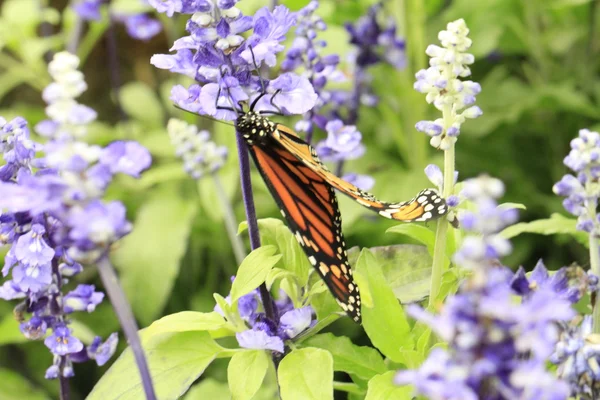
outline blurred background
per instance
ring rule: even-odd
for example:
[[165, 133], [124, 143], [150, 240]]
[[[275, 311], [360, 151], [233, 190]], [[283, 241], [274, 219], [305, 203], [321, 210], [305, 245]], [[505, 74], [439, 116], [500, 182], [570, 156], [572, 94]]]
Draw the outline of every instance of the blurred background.
[[[484, 116], [463, 125], [456, 152], [459, 181], [485, 172], [506, 182], [506, 201], [525, 204], [520, 221], [532, 221], [563, 212], [560, 198], [552, 194], [552, 186], [567, 171], [562, 162], [579, 128], [597, 129], [600, 116], [599, 52], [600, 48], [599, 0], [387, 0], [383, 5], [406, 42], [406, 68], [398, 70], [388, 65], [377, 65], [370, 69], [374, 94], [380, 99], [376, 107], [362, 106], [357, 124], [367, 151], [361, 159], [344, 163], [344, 171], [370, 175], [376, 180], [371, 192], [388, 201], [408, 200], [420, 189], [431, 185], [422, 171], [428, 163], [442, 164], [442, 153], [430, 147], [427, 137], [413, 128], [417, 121], [437, 118], [437, 111], [412, 87], [415, 73], [428, 65], [424, 51], [428, 44], [438, 44], [437, 33], [453, 20], [464, 18], [471, 32], [475, 59], [471, 80], [481, 83], [482, 93], [476, 98]], [[142, 328], [164, 315], [184, 310], [212, 311], [214, 291], [226, 295], [237, 266], [224, 226], [222, 209], [212, 179], [192, 180], [184, 171], [166, 132], [167, 119], [176, 116], [211, 132], [213, 140], [229, 149], [229, 158], [219, 175], [239, 222], [244, 220], [233, 128], [175, 110], [168, 98], [173, 84], [189, 85], [191, 81], [150, 65], [152, 54], [167, 53], [174, 40], [185, 35], [185, 17], [167, 19], [164, 14], [156, 16], [164, 26], [159, 34], [144, 42], [130, 37], [121, 23], [110, 24], [106, 14], [100, 22], [84, 23], [78, 53], [89, 89], [78, 101], [97, 110], [99, 119], [90, 127], [89, 142], [104, 144], [123, 138], [137, 140], [152, 151], [154, 165], [138, 180], [122, 178], [112, 185], [109, 195], [125, 202], [135, 231], [115, 250], [113, 259]], [[32, 127], [44, 117], [43, 89], [50, 81], [45, 65], [52, 51], [61, 51], [78, 23], [68, 1], [0, 0], [0, 114], [7, 119], [23, 115]], [[0, 399], [44, 399], [57, 397], [57, 382], [42, 379], [51, 358], [41, 342], [25, 342], [12, 313], [13, 304], [3, 301], [0, 305]], [[541, 257], [551, 270], [576, 261], [586, 267], [586, 249], [569, 236], [523, 234], [513, 241], [515, 250], [505, 264], [530, 270]], [[396, 224], [372, 214], [350, 201], [339, 198], [348, 246], [370, 247], [413, 242], [403, 235], [384, 233]], [[376, 1], [322, 0], [318, 13], [329, 26], [321, 37], [329, 43], [325, 52], [340, 55], [342, 70], [351, 75], [351, 67], [343, 63], [352, 49], [344, 23], [357, 21]], [[82, 337], [105, 336], [119, 328], [109, 303], [105, 301], [93, 314], [78, 316], [77, 330]], [[216, 360], [189, 399], [211, 394], [214, 400], [227, 397], [226, 364]], [[84, 398], [107, 367], [99, 368], [90, 363], [76, 366], [76, 377], [72, 379], [74, 399]], [[252, 173], [258, 218], [281, 217], [258, 173]], [[349, 336], [358, 344], [369, 344], [361, 329], [345, 319], [330, 328]], [[238, 5], [247, 16], [271, 1], [243, 0]], [[93, 267], [77, 277], [77, 282], [99, 282]], [[110, 7], [126, 9], [139, 0], [115, 0]], [[280, 1], [294, 11], [306, 5], [307, 0]], [[293, 127], [295, 119], [274, 117], [279, 121]], [[323, 132], [316, 132], [315, 139], [323, 139]]]

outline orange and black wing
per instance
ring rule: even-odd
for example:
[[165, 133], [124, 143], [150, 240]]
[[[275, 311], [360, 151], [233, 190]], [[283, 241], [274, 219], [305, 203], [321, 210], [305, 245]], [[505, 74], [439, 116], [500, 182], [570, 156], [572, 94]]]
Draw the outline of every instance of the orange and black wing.
[[438, 218], [446, 214], [448, 210], [445, 200], [439, 196], [435, 189], [426, 189], [419, 192], [412, 200], [396, 203], [390, 203], [379, 200], [374, 195], [355, 186], [332, 173], [319, 159], [314, 148], [298, 137], [296, 133], [286, 126], [278, 124], [272, 136], [280, 145], [327, 183], [365, 207], [374, 211], [387, 218], [406, 222], [421, 221], [426, 221]]
[[277, 203], [291, 230], [312, 264], [345, 312], [356, 322], [361, 323], [359, 287], [354, 282], [345, 247], [345, 243], [341, 227], [341, 217], [334, 191], [325, 180], [274, 141], [262, 145], [256, 144], [249, 147], [250, 152], [266, 184]]

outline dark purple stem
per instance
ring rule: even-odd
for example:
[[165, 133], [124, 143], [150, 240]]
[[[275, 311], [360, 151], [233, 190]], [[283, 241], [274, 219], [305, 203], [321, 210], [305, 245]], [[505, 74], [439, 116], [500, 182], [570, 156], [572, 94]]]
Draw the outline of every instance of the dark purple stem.
[[63, 372], [66, 362], [66, 357], [61, 357], [61, 358], [59, 366], [59, 380], [60, 400], [69, 400], [70, 396], [70, 391], [69, 380], [64, 375], [63, 377]]
[[127, 118], [121, 106], [119, 95], [120, 87], [121, 83], [120, 78], [117, 43], [114, 25], [115, 25], [114, 20], [111, 16], [106, 34], [107, 55], [110, 73], [110, 81], [115, 102], [120, 119], [123, 120]]
[[[236, 136], [240, 169], [241, 184], [242, 192], [251, 247], [252, 251], [260, 246], [260, 239], [254, 202], [253, 198], [249, 159], [247, 146], [241, 134], [236, 131]], [[276, 317], [271, 296], [264, 282], [260, 287], [260, 294], [267, 318], [276, 322]]]
[[154, 390], [152, 380], [146, 359], [143, 350], [138, 333], [138, 327], [131, 308], [119, 283], [118, 278], [106, 254], [100, 258], [97, 264], [98, 270], [105, 289], [112, 304], [135, 358], [141, 377], [142, 383], [146, 396], [146, 400], [157, 400]]

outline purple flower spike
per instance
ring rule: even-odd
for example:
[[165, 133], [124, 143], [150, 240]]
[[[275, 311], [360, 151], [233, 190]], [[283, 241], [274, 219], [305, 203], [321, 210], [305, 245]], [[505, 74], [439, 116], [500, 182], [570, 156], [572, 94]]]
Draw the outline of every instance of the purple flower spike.
[[311, 306], [307, 306], [302, 308], [289, 311], [282, 315], [280, 319], [281, 328], [284, 334], [289, 338], [293, 338], [305, 330], [311, 325], [313, 310]]
[[125, 18], [125, 25], [128, 33], [132, 38], [141, 40], [146, 41], [150, 39], [160, 33], [162, 29], [161, 23], [157, 20], [151, 18], [144, 14], [139, 14]]
[[261, 330], [247, 330], [236, 334], [236, 338], [240, 346], [244, 348], [253, 349], [272, 350], [283, 354], [284, 346], [282, 339], [276, 336], [270, 336], [265, 332]]
[[90, 248], [91, 244], [97, 244], [108, 245], [126, 234], [130, 231], [131, 227], [130, 223], [125, 220], [125, 209], [121, 202], [113, 202], [105, 204], [97, 200], [95, 200], [82, 209], [74, 210], [68, 222], [71, 228], [70, 238], [75, 241], [82, 250]]
[[253, 58], [259, 65], [264, 61], [268, 66], [273, 67], [276, 63], [276, 58], [275, 54], [282, 51], [284, 47], [281, 43], [285, 38], [286, 32], [295, 24], [296, 20], [294, 14], [290, 12], [288, 8], [282, 5], [275, 7], [272, 13], [267, 7], [260, 8], [254, 16], [254, 34], [250, 36], [247, 42], [248, 46], [241, 54], [248, 64], [253, 63]]
[[364, 153], [365, 149], [361, 142], [362, 136], [355, 126], [344, 125], [341, 120], [335, 120], [327, 123], [326, 128], [328, 135], [326, 140], [318, 143], [316, 149], [321, 159], [328, 161], [337, 161], [347, 159], [354, 159], [359, 157]]
[[271, 81], [268, 88], [269, 92], [278, 93], [273, 96], [273, 103], [287, 113], [292, 114], [301, 114], [307, 112], [315, 106], [318, 97], [313, 87], [306, 77], [302, 77], [290, 73], [286, 73]]
[[97, 336], [94, 339], [91, 345], [87, 347], [87, 353], [90, 358], [95, 360], [98, 366], [104, 365], [112, 356], [116, 350], [118, 343], [118, 333], [112, 333], [105, 342], [101, 343], [101, 337]]
[[70, 329], [63, 325], [57, 325], [54, 329], [54, 331], [52, 335], [45, 339], [44, 343], [51, 351], [55, 355], [63, 356], [81, 351], [84, 347], [82, 342], [78, 339], [72, 336]]
[[64, 297], [63, 302], [64, 311], [67, 313], [71, 313], [75, 311], [82, 311], [93, 312], [98, 304], [102, 302], [104, 295], [102, 292], [95, 292], [95, 285], [85, 285], [81, 284], [76, 287], [76, 289], [70, 292]]
[[148, 150], [137, 142], [131, 141], [119, 141], [109, 144], [102, 152], [99, 162], [109, 167], [112, 173], [123, 173], [135, 177], [139, 177], [140, 173], [149, 167], [152, 161], [151, 156]]
[[34, 315], [29, 321], [25, 322], [20, 325], [20, 329], [24, 336], [29, 339], [36, 340], [43, 338], [46, 334], [47, 326], [46, 322], [42, 319]]
[[97, 21], [101, 19], [100, 8], [103, 0], [84, 0], [72, 6], [76, 13], [84, 20]]
[[21, 263], [31, 266], [46, 265], [50, 263], [55, 253], [53, 249], [48, 246], [43, 237], [45, 230], [43, 226], [35, 223], [32, 227], [30, 232], [20, 237], [14, 249], [14, 254], [17, 260]]
[[425, 169], [425, 173], [429, 180], [441, 191], [443, 190], [443, 174], [441, 170], [437, 165], [433, 164], [429, 164]]
[[170, 99], [178, 106], [190, 112], [194, 113], [203, 114], [204, 112], [201, 107], [199, 100], [201, 89], [200, 85], [192, 85], [187, 89], [180, 85], [177, 85], [172, 88], [171, 95]]
[[26, 297], [26, 294], [20, 289], [19, 285], [14, 282], [10, 280], [4, 283], [0, 288], [0, 298], [7, 300], [11, 300], [18, 299]]

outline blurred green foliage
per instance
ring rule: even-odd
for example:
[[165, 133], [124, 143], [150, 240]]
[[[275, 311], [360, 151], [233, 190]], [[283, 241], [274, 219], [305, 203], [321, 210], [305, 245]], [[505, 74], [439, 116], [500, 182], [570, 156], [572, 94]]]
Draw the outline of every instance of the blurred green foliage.
[[[424, 50], [449, 21], [464, 17], [470, 29], [475, 58], [472, 80], [480, 82], [483, 90], [477, 101], [485, 115], [465, 124], [457, 146], [457, 166], [461, 180], [484, 172], [504, 180], [508, 189], [505, 200], [524, 204], [521, 221], [548, 219], [553, 213], [563, 213], [560, 199], [552, 194], [551, 187], [565, 172], [562, 160], [579, 128], [599, 129], [600, 111], [600, 30], [598, 1], [584, 0], [388, 0], [386, 6], [407, 39], [408, 69], [398, 72], [384, 66], [373, 69], [375, 91], [382, 99], [376, 108], [363, 108], [358, 124], [368, 151], [362, 159], [345, 164], [348, 171], [370, 174], [377, 179], [373, 192], [382, 198], [396, 201], [409, 198], [428, 184], [422, 170], [429, 163], [441, 164], [441, 156], [414, 127], [416, 122], [436, 114], [412, 88], [414, 73], [427, 65]], [[237, 267], [226, 234], [212, 179], [193, 182], [182, 170], [165, 132], [166, 120], [173, 115], [212, 131], [214, 140], [229, 147], [230, 156], [220, 175], [239, 221], [244, 219], [237, 166], [233, 128], [184, 114], [173, 108], [168, 99], [171, 86], [187, 81], [149, 65], [150, 55], [167, 52], [174, 39], [183, 35], [184, 20], [160, 17], [166, 27], [161, 35], [146, 43], [129, 39], [121, 26], [116, 26], [120, 91], [110, 89], [112, 77], [107, 64], [106, 21], [85, 25], [78, 52], [89, 88], [80, 101], [98, 110], [100, 120], [92, 125], [90, 141], [103, 144], [122, 137], [139, 141], [151, 150], [155, 164], [140, 180], [121, 178], [108, 194], [125, 202], [136, 230], [116, 248], [113, 259], [142, 328], [165, 315], [186, 310], [210, 312], [214, 305], [213, 292], [228, 294]], [[0, 3], [0, 114], [8, 119], [21, 114], [33, 126], [44, 117], [44, 105], [39, 92], [51, 81], [46, 71], [45, 54], [63, 49], [76, 30], [75, 16], [65, 1], [5, 0]], [[0, 301], [0, 400], [57, 398], [57, 385], [42, 378], [52, 358], [41, 342], [25, 342], [12, 315], [12, 304]], [[573, 223], [569, 220], [512, 229], [508, 236], [531, 232], [557, 235], [523, 234], [514, 241], [515, 250], [506, 264], [531, 268], [540, 257], [553, 269], [576, 261], [586, 265], [586, 248], [572, 237]], [[430, 241], [433, 226], [397, 227], [386, 233], [395, 223], [366, 214], [362, 208], [346, 199], [339, 199], [348, 246], [370, 247]], [[426, 295], [421, 286], [411, 286], [407, 295], [402, 274], [422, 277], [424, 266], [410, 262], [410, 250], [397, 259], [405, 268], [392, 277], [379, 253], [362, 253], [357, 263], [357, 280], [367, 288], [377, 287], [387, 279], [395, 283], [390, 291], [369, 291], [364, 300], [376, 303], [390, 297], [418, 299]], [[364, 325], [372, 341], [394, 361], [409, 366], [419, 362], [430, 332], [419, 327], [410, 328], [400, 307], [385, 310], [394, 330], [378, 332], [382, 324]], [[321, 14], [330, 26], [324, 37], [329, 43], [328, 51], [343, 56], [350, 49], [342, 24], [360, 17], [373, 1], [322, 0]], [[215, 362], [204, 372], [205, 379], [186, 394], [186, 399], [219, 398], [227, 389], [226, 364]], [[107, 301], [95, 313], [79, 317], [78, 334], [89, 341], [96, 334], [105, 336], [119, 327]], [[78, 366], [73, 383], [73, 399], [84, 398], [108, 367]], [[258, 173], [252, 175], [259, 218], [280, 216]], [[319, 385], [320, 369], [338, 370], [340, 359], [319, 352], [295, 355], [315, 363], [315, 374], [304, 377], [312, 385]], [[328, 329], [352, 337], [355, 344], [370, 344], [363, 330], [342, 318]], [[356, 381], [380, 372], [375, 354], [363, 354], [375, 360], [370, 365], [353, 364]], [[177, 338], [196, 347], [210, 336], [179, 332]], [[248, 13], [266, 4], [262, 0], [243, 0], [239, 6]], [[98, 282], [94, 271], [89, 269], [74, 282]], [[309, 339], [313, 348], [333, 338], [324, 333]], [[417, 338], [416, 350], [401, 352], [399, 344]], [[294, 258], [293, 265], [305, 268], [292, 246], [283, 256]], [[378, 399], [383, 386], [372, 387], [369, 383], [367, 398]], [[111, 7], [126, 9], [138, 1], [115, 0]], [[336, 307], [328, 293], [323, 291], [322, 309]], [[454, 289], [457, 277], [445, 275], [446, 293]], [[306, 0], [282, 1], [295, 11], [306, 4]], [[270, 398], [272, 384], [254, 398]], [[258, 359], [237, 359], [238, 364], [262, 362]], [[289, 245], [284, 241], [270, 244], [282, 249]], [[334, 347], [343, 350], [348, 343], [336, 343]], [[207, 364], [215, 354], [205, 353]], [[391, 387], [386, 393], [402, 390]]]

